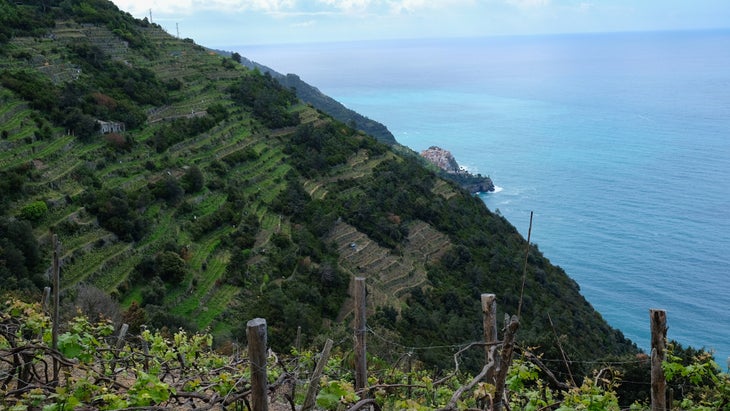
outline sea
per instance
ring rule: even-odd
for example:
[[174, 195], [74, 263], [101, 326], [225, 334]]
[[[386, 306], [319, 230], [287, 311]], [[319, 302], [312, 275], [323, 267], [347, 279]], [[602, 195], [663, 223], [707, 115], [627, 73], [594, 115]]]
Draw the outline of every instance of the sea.
[[561, 266], [581, 286], [581, 292], [608, 322], [646, 351], [650, 346], [649, 309], [663, 309], [667, 311], [668, 338], [690, 346], [712, 350], [721, 368], [730, 367], [730, 31], [645, 32], [348, 42], [236, 46], [232, 49], [281, 73], [296, 73], [305, 81], [358, 112], [386, 125], [400, 143], [418, 152], [434, 145], [451, 151], [460, 165], [473, 173], [491, 176], [497, 188], [494, 192], [478, 194], [489, 209], [505, 216], [526, 238], [533, 212], [531, 239], [552, 263]]

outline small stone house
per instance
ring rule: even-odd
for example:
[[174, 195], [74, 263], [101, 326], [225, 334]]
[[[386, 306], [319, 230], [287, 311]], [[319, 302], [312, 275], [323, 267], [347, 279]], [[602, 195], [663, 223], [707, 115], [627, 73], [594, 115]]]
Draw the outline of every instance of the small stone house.
[[125, 127], [124, 123], [118, 122], [109, 122], [100, 120], [96, 120], [99, 126], [100, 133], [104, 134], [113, 133], [120, 133], [125, 131]]

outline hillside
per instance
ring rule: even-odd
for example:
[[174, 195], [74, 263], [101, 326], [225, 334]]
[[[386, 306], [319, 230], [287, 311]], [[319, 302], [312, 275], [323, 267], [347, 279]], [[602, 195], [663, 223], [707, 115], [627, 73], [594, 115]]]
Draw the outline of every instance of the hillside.
[[[0, 288], [35, 298], [47, 283], [52, 233], [60, 239], [63, 300], [125, 320], [132, 326], [208, 329], [220, 340], [243, 340], [247, 318], [267, 317], [275, 348], [283, 350], [292, 344], [299, 326], [306, 340], [345, 332], [351, 309], [348, 287], [354, 276], [367, 277], [373, 329], [383, 330], [402, 346], [450, 346], [481, 339], [479, 293], [496, 292], [501, 312], [517, 312], [526, 242], [506, 219], [489, 211], [479, 199], [425, 167], [418, 155], [382, 143], [310, 107], [267, 74], [241, 66], [188, 40], [172, 37], [155, 24], [133, 18], [105, 0], [36, 0], [20, 4], [0, 0], [0, 203]], [[578, 285], [530, 245], [519, 343], [540, 348], [551, 358], [558, 358], [557, 335], [571, 360], [636, 353], [636, 347], [608, 325], [579, 292]], [[422, 360], [436, 367], [451, 363], [452, 349], [419, 351]]]
[[[286, 88], [294, 89], [298, 98], [307, 103], [331, 116], [338, 121], [345, 123], [374, 137], [379, 141], [388, 144], [393, 144], [397, 143], [392, 133], [388, 130], [386, 126], [372, 119], [366, 117], [346, 107], [342, 104], [334, 99], [324, 94], [317, 88], [307, 83], [295, 74], [289, 73], [285, 75], [274, 70], [264, 65], [241, 56], [241, 64], [251, 69], [257, 69], [264, 73], [268, 73], [281, 84]], [[231, 53], [219, 52], [224, 55], [229, 55]]]

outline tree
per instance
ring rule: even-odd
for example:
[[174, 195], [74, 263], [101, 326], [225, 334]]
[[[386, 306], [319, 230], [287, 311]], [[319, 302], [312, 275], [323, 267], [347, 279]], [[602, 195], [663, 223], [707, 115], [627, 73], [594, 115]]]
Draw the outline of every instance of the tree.
[[157, 197], [166, 201], [168, 205], [175, 205], [181, 200], [184, 194], [184, 190], [173, 176], [168, 176], [163, 180], [159, 181], [154, 188], [153, 192]]
[[240, 64], [242, 60], [242, 56], [237, 52], [234, 52], [231, 57], [233, 60], [234, 61]]
[[182, 185], [185, 191], [189, 193], [194, 193], [199, 191], [203, 188], [205, 184], [205, 180], [202, 172], [199, 167], [195, 166], [191, 166], [182, 177]]
[[133, 334], [138, 334], [141, 332], [141, 328], [147, 321], [145, 310], [140, 307], [137, 301], [132, 301], [131, 305], [126, 311], [122, 312], [122, 321], [129, 325], [129, 332]]
[[75, 305], [80, 313], [94, 321], [98, 321], [104, 319], [110, 319], [114, 324], [118, 324], [122, 317], [120, 311], [119, 305], [111, 296], [100, 289], [92, 285], [80, 285], [78, 289], [74, 305]]
[[32, 227], [28, 221], [22, 220], [0, 219], [0, 288], [6, 289], [39, 287], [43, 285], [44, 281], [38, 270], [41, 259], [37, 240], [33, 234]]
[[72, 130], [72, 131], [81, 141], [90, 142], [92, 137], [98, 133], [99, 129], [99, 125], [94, 118], [89, 115], [84, 113], [79, 108], [74, 108], [67, 114], [65, 116], [63, 123], [64, 126]]
[[154, 276], [148, 285], [142, 288], [142, 304], [146, 306], [150, 304], [159, 304], [163, 300], [165, 296], [167, 291], [164, 283], [159, 276]]
[[187, 269], [185, 261], [176, 253], [172, 251], [164, 251], [157, 256], [157, 262], [158, 274], [163, 281], [178, 283], [184, 279]]

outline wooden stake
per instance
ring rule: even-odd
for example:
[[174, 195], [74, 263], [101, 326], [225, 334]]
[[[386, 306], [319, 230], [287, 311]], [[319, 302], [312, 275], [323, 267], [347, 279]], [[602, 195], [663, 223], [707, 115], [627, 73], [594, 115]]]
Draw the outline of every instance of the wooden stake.
[[355, 322], [354, 326], [355, 348], [355, 390], [363, 399], [365, 396], [364, 391], [367, 381], [366, 343], [366, 295], [365, 278], [359, 277], [355, 277]]
[[297, 333], [295, 341], [295, 346], [297, 353], [300, 353], [301, 349], [301, 340], [302, 330], [301, 326], [298, 326], [297, 329]]
[[143, 339], [141, 339], [143, 351], [144, 356], [143, 369], [146, 373], [149, 372], [149, 347], [147, 341]]
[[505, 407], [504, 400], [504, 392], [506, 385], [506, 380], [507, 372], [511, 364], [513, 351], [514, 351], [514, 343], [515, 335], [519, 327], [519, 318], [513, 315], [506, 326], [506, 330], [503, 338], [503, 342], [500, 363], [495, 376], [495, 397], [493, 411], [500, 411]]
[[[58, 345], [58, 334], [60, 313], [59, 309], [60, 301], [60, 266], [58, 252], [58, 238], [56, 234], [53, 234], [52, 238], [53, 254], [52, 281], [53, 303], [52, 326], [52, 348], [57, 351]], [[53, 367], [53, 379], [56, 384], [59, 380], [60, 365], [54, 356]]]
[[44, 314], [49, 314], [50, 312], [50, 298], [52, 290], [52, 288], [50, 287], [44, 287], [44, 291], [42, 299], [42, 307]]
[[526, 245], [524, 262], [523, 266], [522, 281], [519, 301], [518, 306], [517, 317], [521, 317], [521, 310], [523, 301], [524, 289], [526, 280], [528, 257], [529, 257], [531, 234], [532, 228], [533, 214], [533, 210], [530, 213], [530, 220], [529, 224], [528, 235]]
[[60, 285], [60, 268], [58, 254], [58, 239], [55, 233], [52, 238], [53, 247], [52, 288], [53, 293], [52, 336], [52, 348], [57, 350], [57, 346], [59, 311], [59, 307], [60, 295], [59, 291]]
[[[483, 316], [483, 329], [485, 346], [486, 364], [493, 363], [496, 365], [495, 361], [499, 358], [496, 354], [496, 343], [498, 338], [497, 331], [497, 324], [496, 315], [497, 313], [496, 294], [481, 294], [481, 301]], [[493, 365], [487, 372], [485, 379], [487, 383], [494, 384], [494, 371], [497, 367]]]
[[650, 309], [651, 341], [651, 411], [666, 411], [666, 379], [662, 367], [662, 363], [665, 359], [666, 355], [666, 334], [667, 330], [666, 321], [666, 310]]
[[549, 312], [547, 312], [548, 319], [552, 329], [556, 342], [561, 353], [562, 358], [570, 379], [572, 386], [577, 386], [574, 379], [571, 371], [570, 364], [567, 359], [565, 352], [563, 349], [561, 342], [551, 318]]
[[121, 349], [123, 347], [125, 338], [129, 328], [129, 326], [127, 323], [123, 323], [120, 330], [117, 341], [116, 346], [117, 349]]
[[268, 411], [268, 400], [267, 391], [268, 389], [266, 363], [267, 358], [266, 354], [267, 348], [267, 327], [266, 320], [261, 318], [256, 318], [247, 322], [247, 330], [248, 354], [251, 366], [251, 375], [252, 411]]
[[314, 407], [317, 394], [319, 390], [319, 382], [325, 366], [329, 358], [333, 342], [331, 339], [327, 339], [324, 348], [318, 361], [314, 372], [311, 377], [305, 400], [300, 411], [309, 411]]

